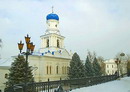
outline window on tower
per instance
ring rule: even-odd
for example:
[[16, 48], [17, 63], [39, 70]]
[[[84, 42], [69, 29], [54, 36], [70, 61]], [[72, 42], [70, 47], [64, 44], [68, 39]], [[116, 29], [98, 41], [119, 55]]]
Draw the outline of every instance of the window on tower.
[[57, 40], [57, 47], [59, 48], [60, 47], [59, 44], [59, 40]]
[[47, 46], [45, 47], [49, 47], [49, 39], [47, 39]]

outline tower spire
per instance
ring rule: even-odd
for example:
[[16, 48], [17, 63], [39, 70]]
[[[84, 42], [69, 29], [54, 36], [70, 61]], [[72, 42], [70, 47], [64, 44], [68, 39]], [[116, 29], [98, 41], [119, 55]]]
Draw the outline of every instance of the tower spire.
[[54, 7], [52, 5], [52, 14], [54, 12], [53, 9]]

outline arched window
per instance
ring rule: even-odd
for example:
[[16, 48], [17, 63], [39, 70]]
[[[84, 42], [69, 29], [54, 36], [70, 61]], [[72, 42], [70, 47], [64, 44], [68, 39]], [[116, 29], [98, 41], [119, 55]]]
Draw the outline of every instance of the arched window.
[[114, 70], [112, 70], [112, 74], [114, 74]]
[[6, 72], [5, 76], [6, 80], [8, 78], [8, 74]]
[[113, 64], [112, 67], [113, 69]]
[[62, 68], [62, 74], [64, 74], [64, 65]]
[[108, 75], [109, 74], [109, 70], [107, 70]]
[[49, 39], [47, 39], [47, 43], [46, 47], [49, 47]]
[[109, 68], [109, 65], [107, 65], [107, 68]]
[[58, 75], [58, 65], [56, 68], [56, 72]]
[[48, 65], [47, 67], [46, 71], [47, 69], [47, 75], [48, 73]]
[[66, 72], [67, 69], [65, 65], [65, 74], [67, 74], [67, 70]]
[[51, 75], [51, 71], [52, 67], [50, 65], [50, 73]]
[[67, 65], [67, 74], [69, 74], [69, 67]]
[[57, 47], [59, 48], [60, 47], [59, 44], [59, 40], [57, 38]]

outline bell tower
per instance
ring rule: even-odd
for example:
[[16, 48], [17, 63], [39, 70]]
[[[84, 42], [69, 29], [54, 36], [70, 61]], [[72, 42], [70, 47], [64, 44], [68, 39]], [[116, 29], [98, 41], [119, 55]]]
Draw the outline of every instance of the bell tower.
[[59, 26], [59, 16], [57, 14], [53, 13], [53, 7], [52, 9], [52, 13], [51, 13], [46, 16], [46, 20], [47, 28], [44, 35], [41, 36], [41, 47], [40, 51], [41, 53], [49, 50], [50, 51], [55, 51], [59, 50], [64, 49], [64, 39], [65, 37], [60, 35]]

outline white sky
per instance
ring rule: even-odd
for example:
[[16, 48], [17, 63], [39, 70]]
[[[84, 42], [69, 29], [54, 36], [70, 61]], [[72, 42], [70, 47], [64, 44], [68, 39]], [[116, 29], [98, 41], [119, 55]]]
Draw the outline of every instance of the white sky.
[[18, 55], [19, 51], [17, 47], [17, 43], [21, 40], [25, 41], [24, 40], [24, 36], [27, 34], [31, 35], [32, 40], [36, 46], [35, 50], [37, 51], [40, 46], [40, 36], [44, 34], [46, 29], [46, 18], [47, 14], [51, 13], [51, 7], [54, 6], [54, 12], [59, 15], [60, 21], [60, 25], [59, 23], [61, 35], [65, 36], [65, 47], [68, 51], [72, 50], [72, 52], [76, 52], [80, 55], [81, 59], [85, 59], [86, 58], [87, 50], [94, 51], [96, 52], [98, 56], [103, 56], [105, 59], [114, 58], [117, 53], [120, 52], [129, 53], [130, 55], [130, 38], [129, 40], [130, 34], [130, 0], [0, 0], [0, 38], [2, 38], [3, 42], [3, 47], [0, 53], [1, 53], [3, 58], [7, 58], [13, 55]]

